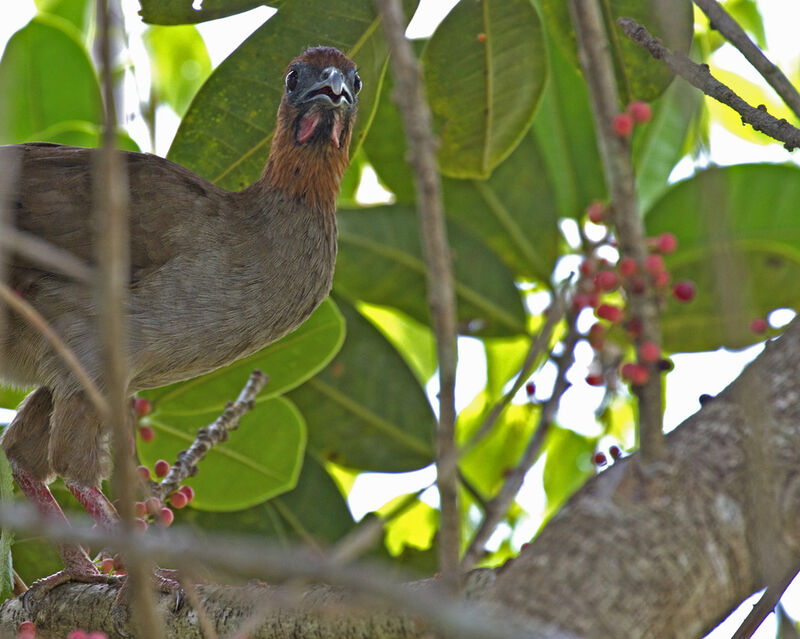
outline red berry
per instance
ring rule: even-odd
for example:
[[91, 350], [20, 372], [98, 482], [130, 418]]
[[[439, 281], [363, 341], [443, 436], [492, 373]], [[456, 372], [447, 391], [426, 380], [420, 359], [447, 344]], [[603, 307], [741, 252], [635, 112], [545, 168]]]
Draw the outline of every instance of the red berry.
[[185, 494], [189, 503], [194, 499], [195, 493], [192, 487], [187, 485], [184, 485], [179, 488], [179, 492], [181, 492]]
[[616, 445], [612, 445], [609, 450], [611, 457], [615, 460], [619, 459], [622, 455], [621, 449], [617, 446]]
[[603, 223], [606, 211], [605, 205], [598, 201], [593, 201], [586, 209], [586, 213], [587, 217], [592, 223], [599, 224]]
[[158, 498], [154, 497], [150, 497], [145, 500], [145, 504], [146, 510], [149, 514], [154, 515], [159, 511], [162, 506], [162, 502]]
[[590, 373], [586, 378], [587, 385], [596, 386], [602, 386], [604, 383], [604, 379], [602, 375], [598, 373]]
[[141, 417], [149, 414], [152, 410], [152, 405], [150, 401], [145, 398], [141, 398], [137, 397], [134, 401], [134, 411], [137, 417]]
[[677, 249], [678, 243], [677, 239], [675, 235], [667, 232], [660, 235], [656, 240], [656, 246], [657, 250], [664, 254], [669, 254], [673, 252]]
[[764, 319], [760, 318], [756, 318], [751, 321], [749, 327], [752, 332], [757, 334], [761, 334], [765, 333], [768, 327], [767, 323]]
[[681, 302], [689, 302], [695, 297], [696, 291], [694, 283], [690, 281], [686, 280], [675, 284], [673, 288], [673, 294], [676, 299]]
[[653, 274], [653, 283], [656, 288], [664, 288], [669, 284], [671, 277], [668, 271], [664, 270], [657, 273]]
[[625, 323], [625, 328], [629, 335], [633, 340], [638, 339], [641, 335], [643, 328], [643, 324], [640, 318], [636, 317], [633, 317]]
[[616, 134], [621, 137], [627, 137], [632, 133], [634, 126], [634, 121], [630, 114], [618, 114], [613, 117], [612, 126]]
[[141, 501], [134, 502], [134, 512], [137, 517], [144, 517], [147, 513], [147, 507], [145, 503]]
[[137, 471], [140, 477], [143, 481], [150, 481], [150, 470], [146, 466], [140, 465], [137, 467]]
[[526, 393], [529, 398], [532, 398], [535, 394], [536, 390], [535, 383], [531, 381], [525, 385], [525, 387]]
[[598, 452], [594, 454], [593, 459], [594, 463], [599, 466], [604, 465], [608, 462], [607, 461], [605, 454], [601, 452]]
[[166, 460], [160, 459], [154, 465], [154, 471], [157, 477], [165, 477], [170, 469], [170, 464]]
[[595, 311], [597, 317], [610, 321], [608, 322], [617, 323], [623, 318], [623, 311], [619, 307], [607, 304], [600, 304]]
[[136, 528], [143, 532], [147, 530], [148, 526], [147, 522], [143, 519], [141, 518], [137, 518], [133, 520], [134, 528]]
[[597, 305], [598, 297], [596, 293], [576, 293], [573, 298], [572, 303], [572, 309], [576, 312], [586, 307], [593, 307]]
[[173, 494], [170, 498], [170, 502], [171, 506], [177, 509], [181, 509], [185, 507], [188, 503], [188, 499], [185, 493], [178, 491]]
[[647, 368], [642, 365], [629, 362], [623, 365], [621, 369], [621, 374], [622, 378], [636, 386], [645, 384], [649, 380], [650, 374]]
[[663, 259], [660, 255], [652, 254], [645, 259], [644, 266], [645, 270], [652, 275], [656, 275], [661, 272], [665, 270], [665, 267]]
[[85, 630], [79, 629], [74, 629], [68, 634], [67, 639], [88, 639], [88, 634]]
[[648, 122], [652, 117], [652, 109], [648, 102], [641, 101], [635, 101], [628, 104], [627, 113], [632, 117], [635, 122], [640, 124]]
[[595, 277], [595, 284], [598, 289], [604, 291], [612, 291], [617, 288], [619, 281], [618, 276], [612, 271], [605, 270], [598, 273]]
[[594, 349], [598, 349], [602, 346], [605, 333], [605, 328], [601, 323], [596, 323], [591, 326], [587, 335], [587, 339], [589, 343]]
[[174, 513], [171, 509], [167, 507], [163, 507], [159, 512], [159, 521], [164, 527], [168, 527], [174, 520]]
[[114, 567], [114, 557], [104, 557], [100, 563], [100, 570], [104, 573], [109, 574], [113, 571]]
[[660, 360], [660, 350], [657, 344], [651, 341], [648, 341], [641, 344], [638, 349], [639, 360], [646, 363], [654, 363]]
[[139, 429], [139, 435], [143, 442], [152, 442], [155, 436], [155, 433], [153, 428], [149, 426], [141, 426]]
[[25, 633], [31, 635], [35, 635], [36, 627], [33, 621], [24, 621], [20, 623], [18, 629], [18, 633], [21, 634]]
[[108, 639], [107, 634], [101, 631], [93, 631], [88, 634], [87, 639]]
[[625, 255], [620, 261], [618, 266], [619, 272], [622, 277], [630, 277], [634, 275], [638, 270], [638, 266], [635, 260], [631, 257]]
[[637, 276], [632, 279], [630, 287], [632, 293], [637, 294], [644, 294], [647, 288], [645, 281], [640, 277]]
[[594, 275], [596, 271], [596, 267], [594, 261], [590, 259], [585, 259], [581, 264], [579, 268], [581, 275], [588, 278]]

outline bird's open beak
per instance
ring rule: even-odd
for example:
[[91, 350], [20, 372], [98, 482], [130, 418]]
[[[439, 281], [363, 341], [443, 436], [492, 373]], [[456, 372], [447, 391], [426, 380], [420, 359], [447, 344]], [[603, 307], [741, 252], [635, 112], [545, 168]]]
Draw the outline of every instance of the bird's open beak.
[[303, 101], [308, 101], [317, 100], [329, 103], [335, 107], [352, 106], [354, 101], [353, 96], [346, 84], [344, 76], [338, 68], [334, 67], [328, 67], [322, 73], [322, 79], [318, 82], [311, 86], [303, 98]]

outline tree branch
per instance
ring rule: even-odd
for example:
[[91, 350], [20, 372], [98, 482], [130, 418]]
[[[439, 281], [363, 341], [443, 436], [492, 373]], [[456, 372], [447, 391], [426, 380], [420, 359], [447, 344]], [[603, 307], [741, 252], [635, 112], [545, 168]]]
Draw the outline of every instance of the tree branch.
[[[570, 8], [579, 48], [580, 56], [596, 126], [598, 142], [605, 177], [612, 200], [613, 218], [621, 254], [635, 258], [641, 271], [648, 253], [644, 224], [639, 209], [629, 140], [615, 132], [612, 124], [614, 116], [620, 112], [614, 71], [601, 13], [596, 0], [570, 0]], [[661, 372], [654, 363], [647, 365], [651, 376], [645, 384], [633, 387], [639, 406], [639, 442], [642, 464], [648, 465], [662, 457], [663, 451]], [[654, 286], [648, 286], [643, 294], [638, 294], [628, 285], [626, 289], [628, 303], [632, 316], [641, 319], [642, 330], [635, 343], [652, 342], [660, 347], [661, 341], [658, 309]]]
[[673, 52], [661, 44], [660, 40], [651, 36], [646, 28], [631, 18], [618, 18], [617, 23], [629, 38], [638, 43], [656, 59], [661, 59], [675, 73], [707, 95], [732, 108], [741, 116], [742, 122], [784, 144], [785, 148], [790, 151], [800, 147], [800, 130], [783, 119], [778, 119], [768, 113], [764, 105], [753, 107], [743, 100], [730, 88], [713, 77], [707, 65], [697, 65], [681, 52]]
[[756, 631], [770, 613], [775, 609], [784, 593], [797, 574], [797, 570], [793, 569], [781, 577], [774, 583], [768, 586], [762, 596], [752, 609], [740, 626], [730, 639], [749, 639]]
[[420, 231], [427, 272], [428, 299], [437, 346], [439, 370], [439, 418], [437, 434], [437, 472], [441, 514], [439, 539], [440, 567], [444, 584], [451, 589], [457, 589], [460, 527], [457, 499], [457, 464], [455, 452], [455, 375], [457, 351], [456, 332], [456, 306], [450, 253], [442, 205], [440, 180], [437, 166], [431, 114], [425, 97], [418, 66], [409, 43], [404, 36], [405, 22], [399, 0], [376, 0], [390, 51], [396, 86], [395, 98], [402, 116], [412, 163], [415, 170], [416, 197], [420, 221]]
[[756, 46], [741, 27], [716, 0], [694, 0], [694, 2], [708, 17], [712, 28], [717, 30], [732, 44], [737, 48], [778, 94], [789, 108], [800, 118], [800, 94], [779, 68], [769, 60], [760, 48]]

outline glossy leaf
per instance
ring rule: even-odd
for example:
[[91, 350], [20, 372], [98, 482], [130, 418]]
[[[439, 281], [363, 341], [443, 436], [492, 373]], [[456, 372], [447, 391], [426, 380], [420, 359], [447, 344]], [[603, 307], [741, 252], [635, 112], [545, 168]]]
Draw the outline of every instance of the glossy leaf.
[[[601, 0], [602, 11], [611, 53], [613, 57], [621, 105], [625, 105], [634, 100], [652, 101], [662, 93], [672, 80], [672, 74], [662, 62], [652, 59], [648, 52], [628, 38], [616, 24], [618, 17], [630, 17], [646, 27], [652, 35], [661, 39], [664, 44], [672, 50], [687, 53], [692, 41], [693, 27], [692, 3], [688, 0]], [[574, 66], [579, 67], [575, 37], [569, 10], [569, 3], [562, 0], [540, 0], [548, 27], [570, 54]]]
[[349, 305], [342, 301], [340, 307], [346, 320], [348, 337], [343, 347], [328, 367], [289, 395], [305, 416], [309, 434], [309, 448], [317, 454], [342, 466], [364, 470], [395, 472], [416, 469], [432, 462], [434, 417], [422, 388], [402, 358], [374, 327]]
[[[424, 551], [432, 546], [439, 523], [439, 511], [419, 500], [385, 523], [385, 533], [384, 543], [391, 556], [398, 556], [408, 547]], [[379, 515], [391, 512], [397, 505], [409, 496], [402, 495], [383, 506], [379, 511]]]
[[484, 0], [480, 2], [459, 2], [439, 25], [423, 53], [427, 94], [438, 126], [437, 131], [440, 137], [439, 159], [442, 173], [454, 177], [485, 178], [515, 148], [530, 125], [545, 84], [547, 67], [541, 23], [537, 12], [530, 0]]
[[484, 339], [483, 342], [486, 355], [487, 377], [486, 390], [490, 398], [496, 400], [504, 395], [506, 384], [516, 377], [524, 361], [531, 344], [531, 337], [525, 336], [516, 336], [518, 337]]
[[206, 46], [195, 26], [186, 25], [173, 27], [153, 26], [147, 29], [143, 35], [143, 41], [148, 51], [151, 65], [151, 86], [152, 96], [158, 102], [166, 102], [181, 116], [185, 113], [192, 99], [211, 72], [211, 63]]
[[[263, 0], [204, 0], [198, 10], [194, 8], [195, 0], [140, 0], [142, 20], [147, 23], [167, 25], [192, 24], [234, 15], [264, 5]], [[269, 0], [269, 6], [281, 6], [281, 0]]]
[[16, 409], [21, 402], [32, 389], [19, 389], [15, 387], [0, 384], [0, 408], [12, 409]]
[[325, 366], [338, 350], [344, 339], [345, 326], [341, 315], [332, 300], [327, 298], [303, 324], [290, 334], [252, 355], [202, 376], [139, 393], [151, 401], [155, 410], [175, 414], [196, 413], [222, 409], [227, 402], [236, 399], [253, 370], [258, 369], [270, 376], [270, 381], [260, 395], [257, 401], [262, 401], [283, 393], [301, 384]]
[[355, 155], [370, 124], [386, 65], [387, 50], [372, 0], [333, 0], [315, 5], [314, 20], [309, 20], [308, 5], [300, 0], [284, 0], [276, 14], [258, 29], [217, 68], [197, 95], [179, 128], [168, 157], [226, 188], [237, 190], [247, 185], [260, 175], [267, 157], [275, 125], [275, 114], [284, 90], [284, 74], [287, 64], [312, 43], [324, 42], [341, 50], [357, 63], [363, 84], [359, 99], [358, 115], [351, 145], [351, 155]]
[[46, 14], [40, 14], [10, 38], [0, 63], [0, 144], [40, 140], [40, 133], [63, 122], [74, 121], [98, 123], [102, 120], [102, 104], [98, 82], [88, 54], [81, 41], [81, 34], [66, 20]]
[[[339, 211], [339, 253], [333, 290], [349, 299], [397, 308], [418, 321], [429, 323], [426, 296], [425, 265], [422, 257], [416, 211], [406, 206], [385, 206], [368, 209]], [[454, 260], [455, 283], [458, 300], [458, 316], [462, 332], [475, 332], [485, 334], [515, 334], [525, 332], [524, 314], [520, 298], [511, 274], [493, 253], [472, 236], [455, 225], [449, 225], [448, 232]]]
[[[299, 475], [305, 449], [306, 433], [303, 417], [294, 405], [286, 399], [279, 397], [260, 402], [241, 419], [239, 428], [231, 433], [229, 439], [211, 448], [207, 456], [199, 466], [200, 472], [185, 482], [194, 488], [196, 496], [192, 503], [195, 508], [214, 511], [234, 511], [253, 506], [293, 488]], [[176, 460], [178, 452], [189, 448], [199, 429], [213, 422], [219, 415], [218, 411], [179, 415], [156, 411], [143, 420], [155, 430], [155, 437], [150, 443], [139, 440], [137, 448], [141, 461], [150, 467], [159, 459]]]
[[800, 295], [800, 219], [797, 214], [797, 203], [800, 199], [800, 169], [789, 165], [760, 165], [742, 165], [709, 169], [673, 186], [649, 211], [646, 218], [648, 236], [670, 231], [678, 238], [678, 250], [665, 259], [674, 281], [689, 279], [696, 283], [697, 295], [692, 302], [682, 305], [669, 296], [662, 318], [664, 346], [671, 351], [713, 350], [721, 346], [740, 348], [764, 339], [748, 330], [752, 318], [763, 317], [774, 308], [796, 308]]
[[593, 473], [592, 454], [596, 445], [596, 438], [584, 436], [567, 429], [551, 426], [542, 449], [547, 453], [543, 476], [543, 482], [547, 500], [546, 520], [550, 518], [561, 506]]
[[80, 33], [86, 35], [92, 22], [92, 8], [94, 5], [88, 0], [36, 0], [36, 4], [38, 11], [54, 15], [64, 19], [71, 23]]

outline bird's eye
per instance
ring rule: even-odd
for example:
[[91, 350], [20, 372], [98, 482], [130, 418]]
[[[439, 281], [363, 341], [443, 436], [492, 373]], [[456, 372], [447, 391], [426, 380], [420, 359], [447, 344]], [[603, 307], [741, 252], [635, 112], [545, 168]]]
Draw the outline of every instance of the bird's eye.
[[354, 92], [357, 94], [359, 93], [362, 87], [362, 83], [360, 78], [358, 74], [356, 74], [354, 78], [353, 85]]
[[291, 70], [287, 75], [285, 79], [285, 83], [286, 87], [289, 92], [293, 91], [296, 88], [298, 80], [298, 74], [295, 70]]

